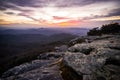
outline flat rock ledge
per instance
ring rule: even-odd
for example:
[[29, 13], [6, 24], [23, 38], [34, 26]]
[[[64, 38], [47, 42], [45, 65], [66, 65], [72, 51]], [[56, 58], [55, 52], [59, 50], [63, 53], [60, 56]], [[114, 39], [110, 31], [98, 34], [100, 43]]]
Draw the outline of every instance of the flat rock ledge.
[[[62, 66], [63, 76], [67, 75], [71, 75], [70, 76], [72, 80], [120, 80], [120, 49], [120, 36], [113, 36], [113, 37], [97, 40], [90, 43], [86, 43], [76, 44], [68, 49], [68, 52], [66, 52], [63, 58]], [[66, 75], [65, 73], [65, 71], [67, 71], [70, 73]], [[68, 77], [67, 80], [70, 80]], [[75, 78], [73, 77], [78, 76]], [[68, 70], [69, 68], [71, 70]], [[71, 71], [73, 72], [70, 72]]]
[[61, 60], [61, 58], [63, 54], [62, 52], [60, 53], [59, 51], [58, 55], [56, 52], [47, 52], [49, 53], [44, 53], [39, 55], [38, 58], [38, 59], [32, 61], [27, 63], [22, 64], [18, 66], [12, 68], [4, 73], [3, 74], [1, 79], [0, 77], [0, 80], [63, 80], [59, 69], [59, 67], [60, 69], [59, 64]]

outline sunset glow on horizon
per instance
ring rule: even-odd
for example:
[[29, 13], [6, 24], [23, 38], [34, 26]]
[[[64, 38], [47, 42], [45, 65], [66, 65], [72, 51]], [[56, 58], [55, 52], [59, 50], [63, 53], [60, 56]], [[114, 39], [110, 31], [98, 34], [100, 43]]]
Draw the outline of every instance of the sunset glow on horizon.
[[[68, 27], [89, 27], [87, 28], [92, 27], [99, 26], [102, 24], [108, 23], [111, 22], [119, 22], [120, 24], [120, 6], [119, 8], [120, 1], [118, 0], [1, 0], [0, 3], [0, 27], [11, 27], [15, 26], [15, 28], [20, 27], [20, 25], [23, 25], [27, 27], [25, 28], [35, 28], [32, 26], [37, 26], [38, 28], [43, 27], [63, 27], [61, 28]], [[32, 25], [31, 27], [25, 25]]]

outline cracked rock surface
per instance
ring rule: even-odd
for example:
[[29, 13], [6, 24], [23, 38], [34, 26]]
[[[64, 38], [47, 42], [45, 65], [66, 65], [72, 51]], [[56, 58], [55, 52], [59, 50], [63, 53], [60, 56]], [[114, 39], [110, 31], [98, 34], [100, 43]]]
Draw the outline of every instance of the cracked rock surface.
[[83, 76], [82, 80], [119, 80], [120, 78], [120, 67], [119, 69], [120, 65], [120, 36], [113, 36], [111, 37], [102, 39], [94, 41], [90, 43], [86, 43], [76, 44], [68, 49], [68, 52], [66, 52], [64, 57], [63, 60], [64, 65], [65, 65], [73, 69], [78, 75], [82, 75]]

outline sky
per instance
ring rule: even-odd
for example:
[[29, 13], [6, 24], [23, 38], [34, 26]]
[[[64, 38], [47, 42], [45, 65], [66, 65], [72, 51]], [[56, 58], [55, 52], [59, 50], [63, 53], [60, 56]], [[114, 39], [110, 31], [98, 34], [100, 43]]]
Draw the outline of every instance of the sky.
[[43, 27], [56, 28], [67, 28], [72, 27], [87, 28], [98, 27], [102, 25], [102, 24], [106, 24], [112, 22], [119, 22], [120, 24], [120, 10], [119, 3], [120, 5], [120, 0], [0, 0], [0, 27], [17, 28], [39, 28]]

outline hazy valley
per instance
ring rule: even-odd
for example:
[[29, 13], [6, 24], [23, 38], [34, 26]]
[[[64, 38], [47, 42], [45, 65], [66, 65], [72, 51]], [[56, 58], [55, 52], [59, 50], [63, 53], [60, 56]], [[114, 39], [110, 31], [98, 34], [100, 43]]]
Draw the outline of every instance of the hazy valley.
[[70, 40], [75, 38], [79, 36], [83, 36], [87, 34], [88, 29], [75, 28], [57, 29], [41, 28], [39, 29], [1, 29], [0, 32], [0, 65], [3, 65], [1, 66], [0, 67], [1, 73], [10, 68], [17, 65], [21, 64], [21, 63], [35, 59], [38, 54], [51, 51], [54, 51], [54, 47], [59, 46], [64, 44], [68, 44], [68, 43]]

